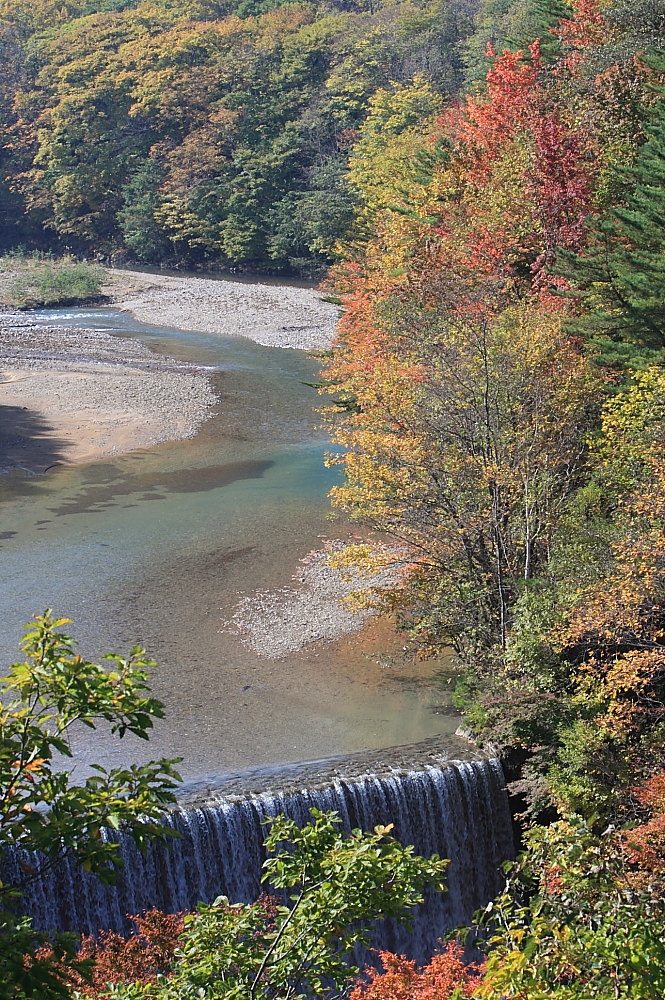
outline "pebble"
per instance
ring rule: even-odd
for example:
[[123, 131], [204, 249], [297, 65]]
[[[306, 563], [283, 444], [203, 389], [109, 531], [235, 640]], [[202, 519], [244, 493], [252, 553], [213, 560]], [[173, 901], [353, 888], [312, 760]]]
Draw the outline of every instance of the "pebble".
[[[217, 399], [206, 375], [194, 366], [154, 353], [140, 341], [103, 332], [56, 325], [41, 325], [31, 314], [0, 314], [0, 385], [3, 371], [13, 373], [0, 389], [0, 403], [14, 406], [33, 401], [27, 396], [35, 390], [21, 383], [19, 372], [50, 372], [75, 378], [76, 400], [71, 400], [71, 381], [66, 381], [64, 390], [57, 378], [39, 380], [39, 409], [57, 421], [57, 414], [72, 405], [84, 416], [83, 428], [102, 420], [112, 413], [125, 425], [134, 420], [136, 427], [135, 447], [144, 447], [194, 435], [208, 416]], [[110, 439], [104, 449], [105, 454], [115, 454], [119, 448]]]

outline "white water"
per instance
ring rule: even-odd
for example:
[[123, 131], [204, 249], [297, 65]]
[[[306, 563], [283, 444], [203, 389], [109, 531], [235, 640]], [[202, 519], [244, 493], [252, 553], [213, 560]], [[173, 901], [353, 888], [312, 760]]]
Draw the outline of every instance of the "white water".
[[[127, 915], [155, 906], [167, 911], [190, 910], [200, 901], [210, 901], [222, 893], [234, 901], [252, 901], [260, 892], [264, 820], [281, 812], [304, 825], [312, 808], [338, 812], [345, 828], [373, 829], [377, 824], [394, 823], [394, 834], [403, 844], [413, 844], [419, 855], [449, 857], [448, 893], [429, 893], [410, 933], [392, 922], [382, 926], [377, 944], [425, 960], [434, 950], [439, 937], [452, 928], [469, 923], [475, 910], [488, 902], [501, 887], [500, 864], [513, 854], [512, 826], [501, 768], [497, 761], [478, 760], [424, 767], [404, 773], [371, 774], [353, 779], [338, 778], [318, 788], [270, 792], [238, 800], [221, 799], [216, 807], [176, 810], [167, 819], [179, 838], [151, 848], [144, 858], [127, 838], [121, 841], [125, 867], [116, 886], [109, 888], [71, 863], [26, 889], [25, 906], [38, 928], [92, 932], [101, 928], [128, 929]], [[16, 853], [7, 860], [4, 878], [21, 882], [21, 862], [36, 865], [36, 856]]]

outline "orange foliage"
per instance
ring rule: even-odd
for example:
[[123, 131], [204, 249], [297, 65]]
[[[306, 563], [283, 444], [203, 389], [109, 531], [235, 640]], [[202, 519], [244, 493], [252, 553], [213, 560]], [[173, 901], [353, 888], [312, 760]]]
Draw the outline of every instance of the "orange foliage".
[[566, 629], [559, 633], [565, 651], [576, 653], [583, 659], [582, 687], [591, 689], [606, 707], [605, 715], [598, 720], [609, 732], [622, 736], [645, 731], [665, 717], [665, 462], [654, 456], [650, 460], [652, 480], [641, 486], [639, 494], [631, 497], [623, 506], [625, 522], [621, 540], [613, 546], [614, 566], [602, 581], [581, 592]]
[[[507, 634], [517, 581], [536, 575], [548, 558], [549, 544], [566, 495], [577, 487], [584, 454], [584, 420], [591, 421], [597, 391], [579, 343], [569, 337], [560, 315], [573, 307], [570, 299], [557, 294], [564, 280], [550, 274], [558, 250], [582, 250], [586, 237], [586, 220], [593, 210], [599, 172], [604, 169], [602, 142], [591, 116], [580, 115], [579, 105], [562, 97], [555, 71], [544, 66], [537, 41], [526, 51], [494, 53], [485, 88], [443, 113], [423, 158], [423, 180], [408, 203], [377, 213], [374, 237], [359, 247], [358, 259], [338, 271], [346, 295], [339, 342], [325, 373], [349, 409], [337, 418], [333, 440], [345, 450], [335, 460], [346, 467], [347, 482], [333, 491], [333, 502], [414, 547], [424, 571], [413, 578], [418, 587], [434, 566], [444, 584], [435, 595], [422, 588], [417, 598], [425, 609], [433, 600], [446, 611], [428, 617], [418, 634], [423, 645], [459, 637], [446, 631], [451, 615], [467, 626], [471, 598], [464, 589], [470, 577], [473, 593], [492, 590], [487, 617], [474, 635]], [[561, 30], [567, 49], [591, 45], [600, 19], [595, 2], [580, 0]], [[630, 726], [633, 720], [621, 687], [625, 680], [619, 668], [607, 684], [616, 688], [613, 725]], [[657, 669], [654, 658], [624, 665], [640, 678], [640, 697], [647, 694]], [[488, 396], [477, 393], [488, 381]]]
[[571, 0], [571, 4], [574, 14], [573, 18], [562, 20], [559, 25], [550, 30], [559, 36], [567, 52], [563, 62], [563, 67], [572, 72], [584, 61], [584, 50], [593, 45], [599, 45], [606, 41], [608, 33], [608, 26], [601, 14], [599, 0]]
[[488, 56], [494, 58], [494, 62], [488, 72], [486, 93], [480, 97], [468, 96], [464, 110], [465, 114], [458, 122], [457, 139], [465, 148], [468, 159], [469, 179], [480, 185], [488, 179], [492, 165], [520, 126], [527, 126], [538, 115], [544, 96], [538, 81], [540, 65], [540, 48], [537, 40], [530, 48], [531, 60], [527, 62], [522, 51], [512, 52], [505, 50], [498, 57], [492, 47], [488, 44]]
[[628, 860], [638, 868], [631, 881], [640, 883], [653, 882], [654, 876], [661, 881], [665, 878], [665, 770], [659, 770], [654, 773], [640, 786], [635, 791], [635, 798], [640, 805], [647, 808], [651, 814], [649, 819], [634, 829], [622, 834]]
[[490, 45], [487, 52], [494, 58], [483, 94], [468, 97], [462, 107], [444, 114], [439, 121], [440, 132], [452, 142], [452, 172], [457, 182], [453, 199], [431, 208], [440, 216], [436, 229], [440, 266], [511, 279], [505, 290], [510, 290], [515, 277], [531, 270], [534, 288], [547, 308], [563, 309], [563, 300], [547, 297], [548, 287], [558, 283], [547, 274], [558, 248], [580, 248], [585, 238], [584, 223], [592, 207], [594, 179], [600, 164], [599, 151], [587, 123], [576, 120], [551, 92], [536, 40], [527, 53], [504, 51], [497, 56]]
[[[85, 978], [72, 968], [63, 967], [63, 979], [81, 995], [99, 1000], [109, 995], [108, 985], [135, 982], [149, 982], [155, 980], [158, 974], [167, 973], [172, 965], [179, 938], [183, 930], [183, 914], [169, 914], [155, 909], [131, 917], [137, 929], [128, 939], [112, 931], [101, 931], [98, 937], [83, 937], [76, 960], [90, 961], [92, 965], [91, 976]], [[36, 957], [45, 957], [48, 953], [48, 949], [42, 949]]]
[[483, 967], [475, 964], [465, 964], [463, 960], [463, 950], [457, 942], [450, 942], [440, 954], [435, 955], [429, 965], [418, 971], [414, 962], [405, 958], [385, 951], [379, 952], [383, 970], [368, 969], [369, 981], [357, 986], [350, 995], [350, 1000], [448, 1000], [452, 997], [472, 997]]
[[665, 637], [665, 527], [665, 467], [654, 461], [654, 476], [651, 482], [641, 487], [639, 496], [634, 496], [624, 506], [627, 531], [613, 547], [616, 566], [605, 580], [583, 592], [564, 635], [566, 645], [580, 645], [592, 648], [599, 654], [635, 648], [648, 649], [661, 646]]

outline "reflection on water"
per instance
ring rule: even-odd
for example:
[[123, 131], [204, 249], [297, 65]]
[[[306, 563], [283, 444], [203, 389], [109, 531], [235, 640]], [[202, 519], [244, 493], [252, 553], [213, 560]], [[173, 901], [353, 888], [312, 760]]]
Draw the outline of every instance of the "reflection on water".
[[20, 626], [34, 613], [49, 607], [74, 619], [83, 654], [93, 657], [111, 648], [123, 651], [140, 641], [159, 662], [152, 689], [167, 705], [167, 719], [158, 725], [148, 748], [125, 741], [118, 747], [82, 735], [79, 758], [118, 764], [162, 754], [183, 756], [187, 776], [410, 742], [455, 728], [456, 721], [431, 710], [442, 699], [429, 682], [433, 669], [421, 666], [405, 672], [396, 665], [400, 645], [385, 623], [375, 622], [364, 633], [273, 661], [261, 660], [221, 627], [242, 594], [289, 585], [299, 560], [326, 538], [349, 529], [330, 522], [326, 494], [338, 473], [323, 466], [326, 441], [312, 411], [316, 362], [297, 351], [264, 348], [247, 341], [145, 327], [112, 310], [48, 312], [49, 321], [74, 323], [140, 338], [161, 352], [210, 368], [220, 400], [216, 413], [192, 440], [177, 442], [84, 466], [57, 468], [41, 479], [0, 478], [0, 551], [4, 661], [15, 658]]

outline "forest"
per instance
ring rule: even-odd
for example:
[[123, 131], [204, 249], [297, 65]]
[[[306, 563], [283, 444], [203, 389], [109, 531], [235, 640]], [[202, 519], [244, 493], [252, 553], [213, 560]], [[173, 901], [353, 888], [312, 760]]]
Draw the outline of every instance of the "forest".
[[408, 83], [419, 74], [433, 86], [411, 113], [424, 115], [461, 86], [462, 70], [456, 42], [470, 30], [469, 6], [441, 2], [376, 5], [359, 2], [322, 4], [243, 0], [237, 5], [216, 0], [81, 2], [4, 0], [0, 6], [0, 110], [3, 126], [2, 174], [9, 178], [0, 194], [0, 207], [7, 221], [3, 238], [10, 243], [35, 243], [123, 260], [201, 264], [321, 275], [333, 257], [336, 242], [350, 230], [358, 197], [348, 180], [348, 153], [367, 114], [370, 100], [381, 88]]
[[[461, 664], [456, 699], [477, 739], [502, 755], [522, 828], [522, 854], [507, 872], [505, 893], [478, 916], [487, 938], [486, 959], [466, 967], [452, 942], [424, 970], [390, 953], [368, 980], [344, 986], [355, 1000], [502, 1000], [656, 1000], [665, 995], [665, 753], [665, 23], [664, 0], [518, 0], [298, 3], [198, 0], [7, 0], [0, 5], [5, 241], [111, 259], [241, 268], [326, 276], [325, 287], [344, 306], [336, 345], [323, 362], [333, 449], [329, 459], [345, 472], [331, 502], [385, 541], [350, 546], [336, 559], [371, 574], [390, 563], [399, 584], [359, 596], [394, 615], [417, 656], [452, 648]], [[130, 962], [122, 986], [76, 986], [93, 997], [298, 996], [278, 979], [258, 994], [264, 959], [253, 959], [258, 978], [229, 983], [196, 961], [215, 938], [209, 913], [191, 923], [180, 951], [163, 950], [147, 970]], [[236, 973], [268, 916], [231, 914], [245, 949], [226, 958]], [[104, 943], [87, 947], [104, 970], [110, 961]]]
[[[482, 982], [470, 987], [470, 995], [485, 997], [660, 997], [656, 973], [663, 947], [663, 741], [665, 673], [663, 654], [663, 352], [665, 329], [663, 262], [665, 173], [662, 4], [575, 1], [563, 18], [552, 6], [537, 6], [550, 25], [524, 49], [487, 43], [487, 77], [446, 107], [424, 135], [404, 127], [397, 135], [377, 127], [372, 111], [350, 156], [351, 182], [362, 192], [364, 232], [333, 275], [345, 303], [340, 339], [325, 372], [340, 404], [330, 420], [346, 482], [334, 491], [333, 502], [393, 540], [383, 551], [357, 545], [345, 557], [367, 567], [393, 559], [402, 575], [399, 589], [373, 598], [393, 609], [423, 655], [451, 645], [464, 667], [456, 697], [474, 731], [499, 750], [513, 770], [512, 788], [525, 824], [525, 853], [508, 877], [507, 893], [492, 912], [494, 936]], [[414, 986], [383, 994], [380, 977], [365, 995], [414, 995]], [[394, 114], [409, 88], [380, 96]], [[444, 995], [422, 975], [422, 995]], [[378, 179], [386, 161], [390, 162], [390, 186]], [[391, 966], [384, 983], [397, 983]], [[472, 35], [466, 52], [478, 51]]]

